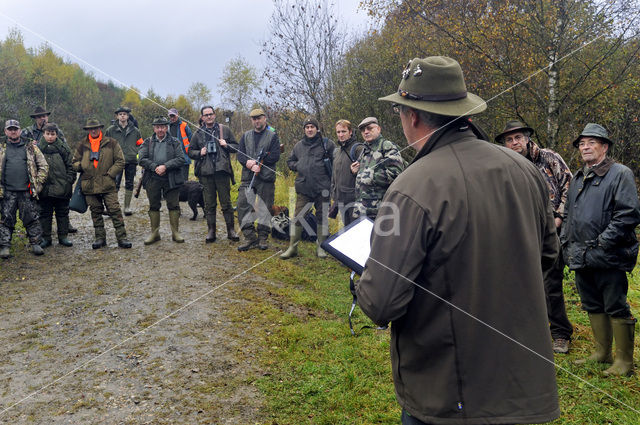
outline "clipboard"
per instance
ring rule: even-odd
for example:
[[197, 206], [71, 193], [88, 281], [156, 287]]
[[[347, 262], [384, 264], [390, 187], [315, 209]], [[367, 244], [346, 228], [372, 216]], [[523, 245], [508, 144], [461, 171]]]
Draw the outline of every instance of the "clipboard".
[[358, 275], [362, 275], [363, 270], [371, 250], [370, 241], [375, 222], [368, 217], [362, 216], [343, 228], [335, 234], [330, 236], [322, 243], [321, 247], [327, 252], [352, 270]]

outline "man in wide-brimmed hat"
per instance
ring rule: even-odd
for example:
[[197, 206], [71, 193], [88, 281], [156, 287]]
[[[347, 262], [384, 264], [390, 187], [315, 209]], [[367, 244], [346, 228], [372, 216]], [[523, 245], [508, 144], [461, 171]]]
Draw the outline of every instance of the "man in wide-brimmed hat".
[[[22, 129], [21, 134], [24, 137], [29, 137], [37, 142], [41, 141], [44, 134], [44, 126], [48, 123], [51, 112], [47, 110], [41, 106], [37, 106], [34, 110], [30, 115], [30, 116], [34, 121], [33, 125]], [[58, 138], [66, 145], [66, 140], [62, 132], [59, 128]]]
[[411, 60], [402, 73], [398, 92], [380, 99], [392, 103], [399, 116], [407, 142], [418, 152], [413, 162], [399, 175], [388, 189], [376, 219], [370, 255], [361, 278], [355, 288], [360, 307], [376, 324], [385, 325], [391, 320], [391, 357], [397, 398], [403, 410], [403, 424], [445, 423], [449, 424], [540, 423], [559, 417], [559, 410], [552, 350], [546, 314], [543, 273], [551, 267], [558, 251], [558, 239], [543, 177], [530, 161], [506, 148], [486, 142], [486, 135], [466, 117], [484, 111], [487, 105], [481, 98], [468, 92], [459, 64], [452, 58], [436, 56]]
[[[532, 128], [528, 127], [518, 120], [508, 121], [502, 132], [495, 137], [495, 141], [502, 144], [527, 158], [539, 169], [546, 182], [553, 211], [557, 234], [561, 231], [563, 213], [572, 174], [560, 155], [549, 149], [541, 149], [531, 138], [534, 132]], [[558, 255], [555, 265], [544, 278], [547, 310], [554, 352], [564, 354], [568, 353], [573, 327], [567, 316], [562, 287], [564, 272], [564, 263], [562, 259], [562, 255]]]
[[[29, 127], [22, 129], [22, 137], [30, 138], [40, 143], [43, 139], [44, 131], [44, 127], [48, 124], [51, 111], [46, 110], [43, 106], [37, 106], [29, 116], [34, 119], [34, 124]], [[66, 140], [64, 133], [61, 128], [57, 126], [58, 129], [57, 138], [65, 148], [66, 147], [71, 153], [71, 149]], [[70, 222], [68, 228], [68, 233], [77, 233], [77, 229]]]
[[107, 246], [106, 235], [102, 213], [105, 208], [112, 220], [119, 248], [131, 248], [131, 242], [128, 241], [123, 217], [118, 200], [115, 181], [116, 177], [123, 169], [125, 162], [122, 150], [115, 139], [104, 136], [102, 132], [104, 125], [94, 118], [89, 118], [83, 128], [88, 132], [87, 137], [78, 144], [72, 160], [74, 169], [80, 173], [80, 184], [91, 212], [95, 234], [95, 240], [92, 245], [93, 250]]
[[[589, 123], [572, 144], [579, 150], [585, 166], [577, 171], [570, 184], [561, 235], [564, 259], [570, 269], [575, 270], [575, 279], [584, 310], [588, 313], [596, 344], [596, 351], [589, 357], [578, 362], [614, 363], [605, 371], [605, 375], [629, 375], [633, 373], [633, 358], [635, 319], [627, 302], [628, 283], [626, 273], [632, 271], [636, 263], [639, 245], [634, 230], [640, 222], [640, 206], [633, 172], [625, 166], [616, 162], [607, 155], [613, 143], [605, 128], [598, 124]], [[616, 354], [614, 360], [611, 353], [613, 338], [616, 343]]]
[[129, 216], [133, 214], [130, 206], [133, 194], [134, 182], [138, 160], [138, 151], [143, 142], [139, 129], [130, 119], [131, 109], [125, 106], [121, 106], [115, 110], [116, 122], [107, 128], [104, 136], [116, 139], [122, 149], [125, 160], [124, 170], [119, 173], [116, 177], [116, 191], [119, 191], [123, 173], [125, 178], [124, 215]]
[[173, 242], [183, 243], [184, 239], [179, 232], [179, 219], [180, 215], [179, 196], [180, 187], [184, 184], [185, 179], [182, 169], [185, 163], [182, 147], [182, 143], [168, 133], [169, 127], [169, 122], [164, 116], [158, 116], [152, 122], [154, 134], [145, 140], [140, 150], [139, 157], [139, 164], [145, 170], [143, 182], [149, 202], [149, 214], [152, 234], [144, 241], [145, 245], [150, 245], [161, 239], [159, 231], [161, 201], [164, 196], [166, 202], [172, 234]]

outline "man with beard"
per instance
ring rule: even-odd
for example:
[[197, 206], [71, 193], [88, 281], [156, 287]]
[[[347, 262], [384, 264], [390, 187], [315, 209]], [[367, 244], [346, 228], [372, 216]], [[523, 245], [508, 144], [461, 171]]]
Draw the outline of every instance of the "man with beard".
[[[558, 235], [561, 230], [563, 214], [572, 174], [560, 155], [549, 149], [542, 149], [531, 139], [533, 129], [516, 120], [507, 122], [502, 132], [495, 137], [496, 142], [502, 143], [508, 148], [522, 155], [534, 164], [540, 171], [547, 184], [550, 200], [554, 213], [554, 220]], [[564, 273], [564, 263], [562, 259], [562, 255], [558, 255], [555, 265], [544, 278], [547, 309], [554, 352], [564, 354], [568, 353], [573, 327], [567, 316], [566, 312], [562, 286]]]
[[41, 256], [44, 252], [41, 246], [42, 230], [39, 221], [39, 215], [37, 202], [38, 196], [47, 177], [49, 168], [45, 158], [32, 139], [21, 136], [19, 122], [15, 120], [6, 120], [4, 130], [6, 138], [0, 142], [0, 258], [7, 259], [10, 255], [11, 240], [16, 222], [16, 211], [20, 210], [20, 218], [26, 230], [33, 254]]

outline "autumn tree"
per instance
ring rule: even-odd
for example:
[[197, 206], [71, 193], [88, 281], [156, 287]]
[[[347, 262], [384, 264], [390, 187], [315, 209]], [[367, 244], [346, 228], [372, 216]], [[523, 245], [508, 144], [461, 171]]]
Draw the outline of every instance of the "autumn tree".
[[330, 77], [336, 68], [345, 49], [346, 33], [338, 17], [334, 12], [333, 5], [324, 0], [274, 0], [274, 10], [269, 21], [269, 37], [263, 43], [262, 53], [265, 57], [265, 75], [268, 81], [265, 93], [277, 105], [314, 114], [322, 122], [334, 81]]
[[212, 96], [211, 91], [204, 83], [200, 82], [194, 82], [189, 88], [186, 95], [196, 110], [197, 109], [199, 111], [201, 107], [210, 103]]
[[245, 60], [242, 56], [239, 56], [231, 60], [226, 64], [219, 85], [220, 90], [225, 104], [230, 105], [238, 118], [236, 119], [240, 124], [240, 129], [243, 133], [245, 128], [244, 125], [248, 111], [249, 102], [252, 100], [260, 85], [256, 69]]
[[475, 0], [364, 0], [372, 15], [387, 19], [386, 25], [411, 29], [412, 35], [405, 40], [421, 40], [429, 48], [422, 51], [439, 51], [460, 61], [472, 87], [477, 88], [491, 102], [490, 109], [494, 113], [490, 130], [495, 133], [507, 118], [520, 118], [536, 129], [539, 137], [548, 146], [557, 148], [574, 129], [565, 124], [585, 114], [601, 96], [629, 83], [638, 64], [638, 48], [628, 49], [629, 43], [638, 38], [640, 7], [638, 0], [539, 0]]

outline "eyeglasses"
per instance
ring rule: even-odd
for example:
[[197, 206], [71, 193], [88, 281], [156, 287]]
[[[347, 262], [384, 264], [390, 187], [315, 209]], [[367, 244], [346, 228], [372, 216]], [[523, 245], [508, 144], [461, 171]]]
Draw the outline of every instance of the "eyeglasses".
[[208, 114], [203, 114], [203, 117], [208, 117], [216, 115], [213, 113], [206, 113]]

